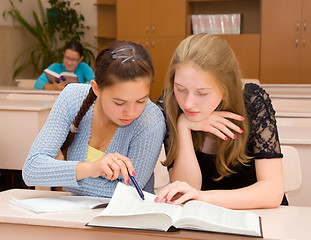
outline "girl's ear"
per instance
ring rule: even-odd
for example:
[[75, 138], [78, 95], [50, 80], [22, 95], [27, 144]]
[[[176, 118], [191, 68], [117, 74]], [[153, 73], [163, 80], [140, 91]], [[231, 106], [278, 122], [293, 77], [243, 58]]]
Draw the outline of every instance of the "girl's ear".
[[84, 56], [81, 56], [80, 60], [79, 61], [80, 64], [83, 60], [84, 58]]
[[95, 80], [91, 80], [90, 83], [94, 93], [97, 97], [100, 95], [100, 89], [98, 85]]

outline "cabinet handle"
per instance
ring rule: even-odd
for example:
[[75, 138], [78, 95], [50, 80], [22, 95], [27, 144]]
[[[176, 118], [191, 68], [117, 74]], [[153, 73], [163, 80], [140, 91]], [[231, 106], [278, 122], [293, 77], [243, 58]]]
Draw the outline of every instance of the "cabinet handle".
[[149, 26], [147, 24], [146, 26], [146, 31], [147, 35], [149, 31]]
[[295, 43], [296, 43], [296, 47], [300, 46], [299, 45], [299, 41], [297, 37]]
[[153, 39], [152, 44], [153, 49], [155, 46], [155, 41]]
[[304, 40], [303, 38], [302, 43], [304, 48], [305, 48], [306, 42], [305, 38]]
[[298, 32], [300, 29], [300, 21], [297, 21], [296, 26], [296, 31]]
[[149, 41], [146, 41], [146, 48], [150, 47], [149, 46]]
[[153, 24], [152, 29], [153, 33], [155, 33], [155, 26]]
[[304, 31], [308, 30], [307, 29], [307, 23], [308, 22], [304, 21]]

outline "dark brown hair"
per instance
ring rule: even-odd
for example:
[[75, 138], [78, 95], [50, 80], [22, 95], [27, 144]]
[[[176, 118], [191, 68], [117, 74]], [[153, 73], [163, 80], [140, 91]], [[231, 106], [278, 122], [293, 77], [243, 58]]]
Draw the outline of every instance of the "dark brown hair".
[[[94, 70], [95, 74], [95, 80], [100, 89], [111, 86], [117, 83], [129, 81], [133, 81], [137, 78], [150, 76], [150, 83], [149, 81], [150, 88], [153, 81], [154, 70], [151, 58], [149, 54], [143, 46], [132, 42], [124, 41], [116, 41], [101, 51], [96, 58]], [[95, 101], [97, 97], [94, 93], [92, 87], [91, 87], [88, 94], [78, 112], [72, 124], [74, 129], [78, 129], [81, 121], [86, 113]], [[66, 139], [61, 148], [66, 160], [68, 149], [73, 141], [76, 132], [71, 130], [68, 134]]]
[[79, 56], [82, 57], [84, 53], [84, 51], [83, 47], [81, 43], [77, 41], [73, 41], [66, 43], [66, 44], [64, 48], [64, 52], [65, 51], [68, 49], [76, 52], [79, 53]]

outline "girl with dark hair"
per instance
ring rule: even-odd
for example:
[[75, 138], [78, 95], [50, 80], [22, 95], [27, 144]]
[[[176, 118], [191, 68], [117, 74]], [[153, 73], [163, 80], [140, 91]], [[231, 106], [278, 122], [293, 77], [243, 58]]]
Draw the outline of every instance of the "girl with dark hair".
[[23, 177], [26, 184], [30, 186], [47, 186], [52, 187], [61, 186], [65, 190], [82, 195], [111, 197], [118, 182], [122, 181], [129, 185], [129, 174], [136, 177], [137, 182], [142, 189], [150, 192], [154, 192], [154, 177], [153, 173], [160, 151], [165, 132], [165, 124], [163, 115], [158, 107], [148, 99], [149, 94], [153, 79], [154, 71], [150, 56], [142, 46], [131, 42], [117, 41], [100, 52], [96, 59], [95, 66], [95, 80], [91, 80], [91, 85], [70, 83], [61, 93], [55, 103], [45, 124], [34, 142], [23, 168]]
[[[48, 69], [59, 74], [65, 72], [73, 72], [78, 78], [81, 83], [90, 83], [91, 80], [94, 79], [94, 75], [93, 71], [87, 63], [82, 62], [83, 58], [83, 46], [78, 41], [73, 41], [66, 44], [64, 50], [63, 55], [64, 53], [63, 63], [54, 63], [48, 67]], [[34, 86], [36, 89], [55, 90], [62, 90], [68, 83], [68, 81], [57, 81], [57, 79], [53, 79], [53, 83], [49, 83], [49, 82], [45, 74], [46, 73], [42, 73], [36, 82]]]

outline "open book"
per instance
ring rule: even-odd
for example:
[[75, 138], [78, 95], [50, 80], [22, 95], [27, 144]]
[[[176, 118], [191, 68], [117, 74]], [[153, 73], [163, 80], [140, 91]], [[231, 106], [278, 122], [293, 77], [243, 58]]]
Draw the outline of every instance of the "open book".
[[156, 195], [144, 191], [145, 200], [140, 199], [135, 188], [119, 182], [113, 196], [107, 208], [92, 219], [86, 226], [112, 227], [142, 229], [167, 231], [175, 228], [182, 229], [205, 231], [226, 233], [262, 237], [261, 221], [259, 216], [254, 213], [246, 211], [231, 210], [213, 205], [204, 202], [192, 200], [182, 206], [165, 203], [158, 203], [154, 202]]
[[76, 75], [72, 72], [63, 72], [59, 74], [55, 72], [50, 70], [51, 69], [45, 69], [44, 72], [47, 78], [50, 83], [53, 83], [53, 77], [58, 84], [61, 81], [61, 77], [64, 77], [62, 78], [70, 83], [79, 83], [79, 79], [78, 79], [77, 75]]
[[12, 197], [10, 203], [28, 210], [32, 211], [36, 213], [45, 213], [50, 212], [67, 211], [98, 208], [107, 206], [111, 198], [92, 197], [88, 196], [61, 196], [63, 197], [47, 198], [38, 198], [24, 199], [20, 200]]

